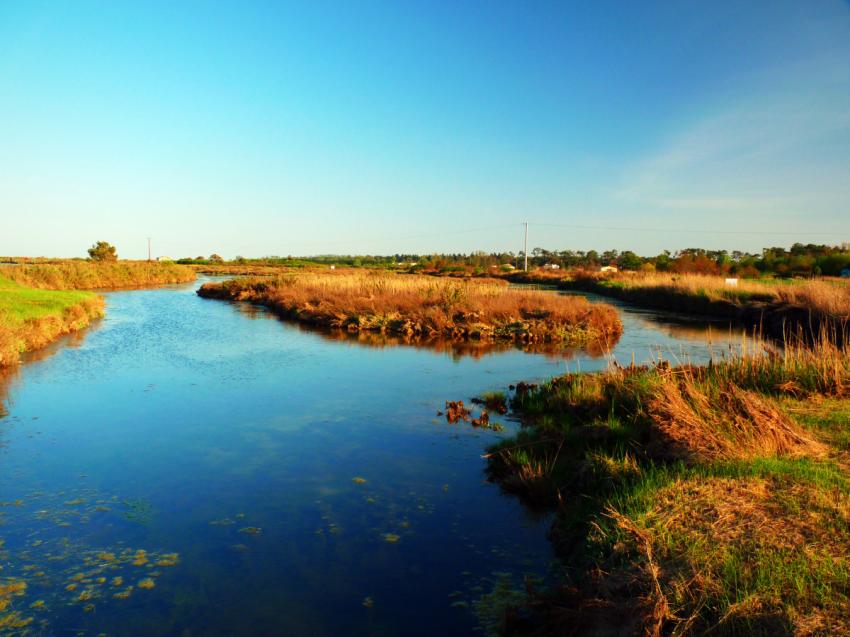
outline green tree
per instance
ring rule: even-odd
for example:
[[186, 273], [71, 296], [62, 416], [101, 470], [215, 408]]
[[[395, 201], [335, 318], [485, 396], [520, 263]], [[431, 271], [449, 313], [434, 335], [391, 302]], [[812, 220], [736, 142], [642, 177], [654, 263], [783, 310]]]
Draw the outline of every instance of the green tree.
[[88, 249], [88, 253], [91, 260], [101, 262], [110, 262], [115, 261], [118, 259], [116, 248], [107, 242], [103, 241], [97, 241], [92, 247]]

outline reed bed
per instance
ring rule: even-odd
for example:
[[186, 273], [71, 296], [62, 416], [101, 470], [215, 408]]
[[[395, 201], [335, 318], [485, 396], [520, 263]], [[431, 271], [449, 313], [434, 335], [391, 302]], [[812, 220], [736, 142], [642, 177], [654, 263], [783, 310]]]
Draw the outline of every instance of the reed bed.
[[824, 333], [816, 343], [754, 348], [743, 342], [738, 353], [704, 367], [665, 365], [616, 367], [599, 374], [567, 374], [539, 386], [518, 385], [511, 406], [526, 425], [517, 436], [493, 447], [487, 457], [490, 477], [534, 507], [555, 508], [557, 514], [551, 537], [571, 577], [571, 586], [529, 593], [522, 612], [505, 615], [505, 629], [512, 634], [556, 634], [568, 629], [581, 633], [608, 627], [616, 634], [845, 634], [850, 628], [850, 434], [850, 349]]
[[508, 289], [506, 282], [493, 280], [448, 281], [432, 277], [374, 272], [303, 272], [283, 275], [275, 278], [253, 278], [206, 284], [197, 292], [204, 297], [253, 302], [268, 307], [282, 316], [310, 324], [354, 332], [369, 331], [428, 338], [439, 337], [476, 340], [506, 340], [526, 343], [549, 342], [577, 345], [595, 342], [611, 342], [621, 335], [622, 327], [615, 309], [602, 304], [593, 304], [584, 299], [526, 290]]
[[57, 263], [45, 263], [5, 266], [0, 271], [0, 275], [27, 287], [41, 289], [62, 290], [111, 289], [144, 287], [193, 281], [196, 277], [195, 272], [191, 268], [171, 263], [159, 263], [124, 261], [105, 263], [97, 263], [81, 261], [68, 261]]
[[738, 279], [735, 285], [729, 285], [724, 277], [693, 274], [636, 273], [632, 275], [609, 277], [592, 277], [602, 285], [619, 290], [639, 292], [665, 292], [672, 296], [686, 296], [742, 304], [755, 302], [770, 303], [784, 303], [804, 308], [826, 315], [850, 318], [850, 285], [840, 280], [756, 280]]

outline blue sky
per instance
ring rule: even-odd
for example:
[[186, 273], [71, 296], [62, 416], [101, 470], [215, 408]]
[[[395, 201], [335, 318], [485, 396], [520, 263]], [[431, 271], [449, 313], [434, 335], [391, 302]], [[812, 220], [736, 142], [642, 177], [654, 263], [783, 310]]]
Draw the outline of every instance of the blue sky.
[[521, 249], [521, 221], [532, 221], [530, 245], [554, 249], [631, 249], [644, 254], [693, 246], [748, 250], [800, 242], [850, 242], [850, 6], [842, 1], [752, 2], [232, 2], [49, 2], [0, 0], [0, 254], [81, 256], [94, 240], [109, 240], [129, 259], [146, 256], [146, 237], [152, 236], [155, 254], [177, 257], [218, 252], [226, 256], [279, 254], [437, 252]]

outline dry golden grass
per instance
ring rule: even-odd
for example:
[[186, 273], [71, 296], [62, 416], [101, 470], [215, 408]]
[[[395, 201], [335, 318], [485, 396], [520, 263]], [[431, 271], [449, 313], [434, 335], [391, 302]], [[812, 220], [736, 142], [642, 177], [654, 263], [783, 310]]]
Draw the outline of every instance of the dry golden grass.
[[102, 263], [69, 260], [60, 262], [5, 266], [0, 269], [0, 276], [31, 288], [59, 290], [123, 288], [143, 287], [193, 281], [196, 273], [191, 268], [171, 263], [157, 263], [125, 261]]
[[465, 339], [503, 339], [531, 342], [583, 343], [616, 339], [623, 329], [615, 309], [605, 305], [591, 303], [582, 298], [508, 288], [502, 281], [480, 280], [452, 281], [425, 276], [355, 271], [333, 273], [325, 271], [287, 274], [273, 279], [245, 279], [205, 285], [198, 291], [201, 296], [253, 302], [269, 307], [281, 315], [307, 323], [353, 331], [371, 331], [427, 337], [449, 337]]
[[850, 566], [846, 545], [850, 523], [850, 497], [840, 488], [826, 488], [810, 482], [752, 476], [739, 478], [711, 477], [680, 477], [654, 493], [651, 506], [627, 516], [612, 507], [606, 512], [636, 554], [645, 588], [641, 601], [648, 633], [682, 635], [700, 634], [817, 635], [847, 634], [850, 629], [847, 589]]
[[727, 301], [742, 304], [750, 302], [785, 303], [832, 316], [850, 318], [850, 285], [840, 280], [800, 280], [784, 281], [739, 279], [736, 286], [728, 285], [724, 277], [693, 274], [631, 273], [626, 275], [597, 277], [607, 285], [627, 290], [667, 291], [673, 294]]
[[689, 369], [679, 372], [670, 372], [662, 377], [648, 405], [648, 414], [654, 426], [652, 433], [662, 450], [654, 455], [681, 457], [687, 459], [698, 458], [703, 461], [716, 460], [748, 459], [765, 456], [798, 456], [823, 457], [827, 448], [794, 422], [770, 400], [753, 391], [740, 388], [730, 382], [719, 384], [698, 382]]

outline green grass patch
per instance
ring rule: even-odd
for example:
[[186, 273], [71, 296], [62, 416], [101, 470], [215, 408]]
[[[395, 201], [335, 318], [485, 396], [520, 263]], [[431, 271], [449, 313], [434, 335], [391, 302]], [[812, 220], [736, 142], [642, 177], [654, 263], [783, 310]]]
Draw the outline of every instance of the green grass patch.
[[94, 293], [82, 291], [68, 290], [48, 290], [29, 288], [0, 276], [0, 321], [6, 322], [10, 325], [19, 325], [27, 321], [49, 316], [61, 315], [69, 308], [86, 299], [94, 297]]
[[91, 292], [35, 289], [26, 287], [5, 277], [0, 277], [0, 367], [15, 366], [21, 353], [43, 347], [59, 336], [81, 329], [89, 324], [93, 319], [103, 315], [103, 298]]

